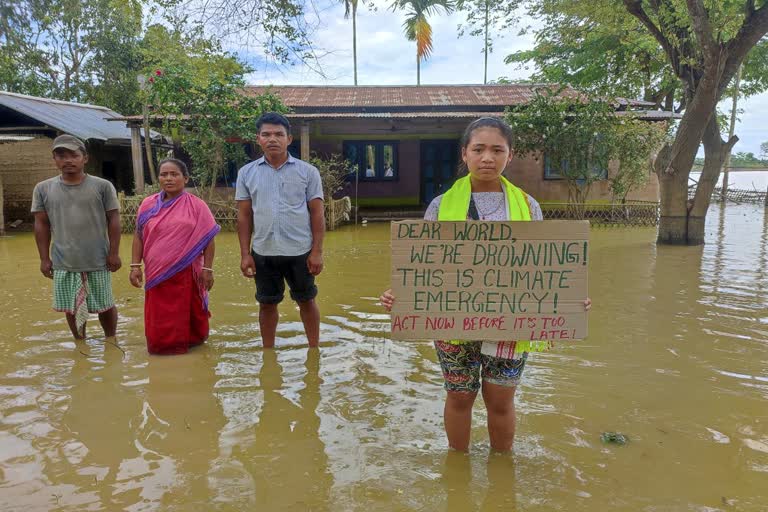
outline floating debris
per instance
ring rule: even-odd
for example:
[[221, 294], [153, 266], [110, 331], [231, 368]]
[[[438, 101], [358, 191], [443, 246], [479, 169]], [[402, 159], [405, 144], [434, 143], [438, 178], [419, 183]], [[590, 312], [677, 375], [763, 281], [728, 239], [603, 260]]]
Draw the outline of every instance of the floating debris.
[[629, 442], [629, 437], [623, 434], [616, 432], [603, 432], [601, 435], [601, 439], [603, 443], [608, 443], [613, 444], [624, 445]]

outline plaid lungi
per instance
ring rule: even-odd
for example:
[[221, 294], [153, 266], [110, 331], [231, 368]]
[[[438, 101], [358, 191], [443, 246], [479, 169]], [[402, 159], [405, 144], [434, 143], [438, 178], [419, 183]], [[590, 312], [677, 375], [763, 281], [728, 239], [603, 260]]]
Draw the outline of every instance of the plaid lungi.
[[89, 313], [102, 313], [114, 307], [111, 282], [111, 273], [107, 270], [84, 272], [72, 272], [61, 270], [54, 270], [54, 285], [53, 310], [72, 314], [76, 317], [78, 330], [81, 330], [87, 319]]

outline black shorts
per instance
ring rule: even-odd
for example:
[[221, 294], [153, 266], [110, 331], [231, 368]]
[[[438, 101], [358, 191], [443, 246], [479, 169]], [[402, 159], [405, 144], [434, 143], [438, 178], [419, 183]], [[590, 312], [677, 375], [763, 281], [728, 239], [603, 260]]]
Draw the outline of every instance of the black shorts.
[[317, 296], [318, 291], [314, 281], [314, 276], [310, 274], [307, 265], [308, 253], [297, 256], [262, 256], [252, 252], [255, 265], [256, 300], [260, 303], [267, 304], [278, 304], [283, 300], [286, 280], [289, 286], [291, 299], [297, 302], [308, 302]]

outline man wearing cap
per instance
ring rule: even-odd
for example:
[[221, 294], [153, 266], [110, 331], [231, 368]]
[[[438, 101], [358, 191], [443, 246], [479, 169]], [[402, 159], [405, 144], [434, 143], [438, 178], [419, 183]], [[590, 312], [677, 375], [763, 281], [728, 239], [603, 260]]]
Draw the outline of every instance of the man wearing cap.
[[291, 298], [297, 302], [307, 338], [309, 347], [318, 347], [320, 315], [315, 299], [318, 291], [313, 278], [323, 270], [322, 246], [325, 226], [322, 184], [318, 168], [290, 155], [287, 149], [292, 140], [289, 121], [282, 115], [275, 113], [265, 113], [256, 121], [257, 141], [265, 155], [243, 167], [238, 172], [235, 198], [238, 204], [237, 228], [241, 253], [241, 271], [244, 276], [255, 279], [259, 316], [260, 332], [264, 348], [274, 347], [279, 316], [278, 305], [284, 298], [285, 282], [289, 285]]
[[41, 262], [40, 271], [46, 277], [54, 280], [53, 309], [64, 312], [71, 331], [76, 340], [85, 340], [85, 324], [89, 313], [97, 313], [106, 337], [115, 337], [117, 313], [112, 294], [110, 272], [115, 272], [122, 266], [119, 255], [120, 229], [119, 204], [114, 186], [109, 181], [84, 173], [84, 167], [88, 160], [87, 150], [82, 140], [70, 135], [61, 135], [54, 140], [52, 149], [54, 162], [61, 174], [37, 184], [34, 189], [31, 209], [35, 217], [34, 232]]

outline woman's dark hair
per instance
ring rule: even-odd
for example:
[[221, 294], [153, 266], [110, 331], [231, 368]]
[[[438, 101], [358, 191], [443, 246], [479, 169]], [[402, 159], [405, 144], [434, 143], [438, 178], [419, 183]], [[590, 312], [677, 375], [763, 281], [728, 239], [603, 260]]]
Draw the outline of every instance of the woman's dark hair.
[[256, 127], [257, 133], [259, 133], [263, 124], [267, 124], [280, 125], [284, 127], [289, 136], [291, 132], [291, 127], [289, 122], [287, 118], [280, 114], [275, 112], [268, 112], [263, 114], [257, 119], [256, 123]]
[[[500, 118], [490, 117], [481, 117], [470, 123], [466, 128], [460, 140], [461, 149], [466, 149], [475, 130], [486, 127], [498, 129], [501, 134], [505, 138], [510, 149], [513, 147], [514, 135], [510, 126]], [[461, 176], [469, 172], [466, 165], [463, 161], [459, 163], [456, 176]]]
[[163, 164], [169, 163], [174, 165], [178, 167], [181, 172], [185, 177], [189, 177], [189, 172], [186, 164], [182, 161], [178, 159], [174, 158], [165, 158], [159, 162], [157, 169], [158, 169], [158, 173]]
[[465, 130], [461, 139], [461, 148], [466, 148], [470, 141], [473, 132], [478, 129], [486, 127], [498, 129], [507, 141], [510, 149], [513, 147], [513, 132], [510, 126], [500, 118], [490, 117], [482, 117], [470, 123]]

